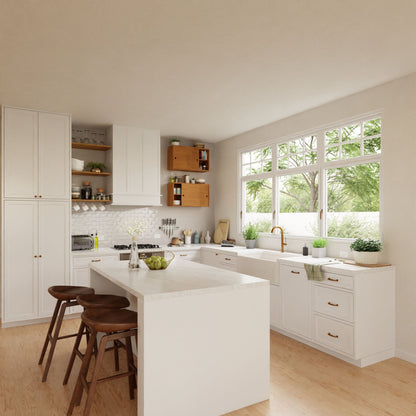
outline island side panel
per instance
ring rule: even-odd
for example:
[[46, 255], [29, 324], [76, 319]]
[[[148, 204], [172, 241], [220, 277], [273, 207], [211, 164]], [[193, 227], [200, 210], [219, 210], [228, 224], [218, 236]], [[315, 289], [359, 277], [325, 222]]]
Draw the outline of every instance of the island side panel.
[[216, 416], [269, 399], [269, 284], [239, 286], [212, 293], [178, 296], [144, 299], [142, 330], [139, 351], [144, 355], [144, 366], [138, 380], [142, 383], [144, 401], [140, 403], [139, 394], [139, 416]]

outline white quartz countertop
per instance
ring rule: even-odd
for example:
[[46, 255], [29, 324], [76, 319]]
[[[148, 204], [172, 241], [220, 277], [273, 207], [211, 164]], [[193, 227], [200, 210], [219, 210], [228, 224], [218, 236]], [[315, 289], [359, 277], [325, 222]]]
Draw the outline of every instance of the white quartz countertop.
[[[376, 271], [385, 270], [389, 270], [395, 266], [375, 267], [365, 267], [342, 263], [343, 262], [336, 262], [336, 259], [332, 258], [314, 258], [310, 256], [301, 256], [297, 257], [292, 257], [279, 260], [281, 264], [287, 265], [295, 267], [302, 267], [306, 264], [322, 264], [322, 269], [325, 271], [342, 274], [354, 275], [364, 273], [373, 273]], [[334, 262], [334, 265], [329, 263]]]
[[129, 270], [128, 266], [128, 262], [110, 261], [103, 263], [91, 265], [91, 269], [124, 289], [135, 296], [147, 300], [151, 300], [163, 297], [174, 297], [188, 295], [194, 295], [199, 293], [214, 292], [247, 288], [257, 285], [269, 285], [269, 281], [251, 276], [231, 271], [224, 270], [190, 261], [175, 259], [166, 270], [149, 271], [144, 264], [139, 270]]
[[[149, 252], [162, 251], [169, 250], [175, 252], [190, 251], [194, 251], [202, 249], [200, 248], [205, 248], [214, 250], [218, 250], [226, 252], [234, 252], [236, 253], [241, 250], [246, 250], [246, 248], [242, 246], [228, 247], [222, 247], [218, 244], [191, 244], [189, 245], [175, 246], [171, 246], [164, 245], [159, 248], [149, 249], [140, 249], [140, 252]], [[72, 251], [72, 255], [74, 258], [83, 257], [89, 257], [112, 256], [117, 255], [120, 253], [130, 253], [130, 249], [124, 250], [116, 250], [113, 248], [107, 247], [105, 248], [100, 248], [97, 250], [94, 249], [90, 250], [84, 250]]]

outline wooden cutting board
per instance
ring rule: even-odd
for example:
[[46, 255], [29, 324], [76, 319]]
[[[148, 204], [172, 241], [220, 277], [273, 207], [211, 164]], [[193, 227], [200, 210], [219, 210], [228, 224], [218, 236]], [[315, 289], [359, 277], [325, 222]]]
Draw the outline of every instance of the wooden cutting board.
[[219, 244], [224, 240], [227, 240], [229, 228], [230, 220], [226, 219], [220, 219], [218, 223], [217, 229], [215, 230], [214, 237], [214, 243]]
[[376, 264], [368, 264], [356, 263], [355, 261], [346, 259], [336, 259], [334, 260], [340, 261], [345, 264], [355, 265], [358, 266], [372, 268], [384, 267], [391, 266], [391, 264], [380, 263]]

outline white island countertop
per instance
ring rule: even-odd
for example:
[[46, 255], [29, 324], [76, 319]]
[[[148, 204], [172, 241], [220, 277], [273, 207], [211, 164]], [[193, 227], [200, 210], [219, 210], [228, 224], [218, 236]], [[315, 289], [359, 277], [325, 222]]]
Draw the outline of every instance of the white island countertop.
[[91, 265], [91, 270], [95, 271], [133, 295], [139, 298], [144, 298], [149, 301], [152, 298], [183, 296], [193, 294], [211, 292], [217, 292], [249, 286], [262, 285], [269, 285], [269, 281], [251, 276], [227, 270], [221, 270], [217, 268], [193, 262], [183, 260], [175, 259], [166, 270], [148, 270], [144, 263], [139, 270], [130, 270], [128, 267], [128, 262], [114, 261]]

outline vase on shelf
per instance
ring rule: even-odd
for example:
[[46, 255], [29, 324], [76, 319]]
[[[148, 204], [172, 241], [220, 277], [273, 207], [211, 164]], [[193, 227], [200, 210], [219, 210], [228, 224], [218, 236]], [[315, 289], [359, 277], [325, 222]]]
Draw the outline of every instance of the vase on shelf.
[[129, 269], [136, 270], [137, 270], [140, 268], [139, 259], [140, 261], [139, 254], [137, 244], [135, 240], [132, 241], [130, 257], [129, 262]]

